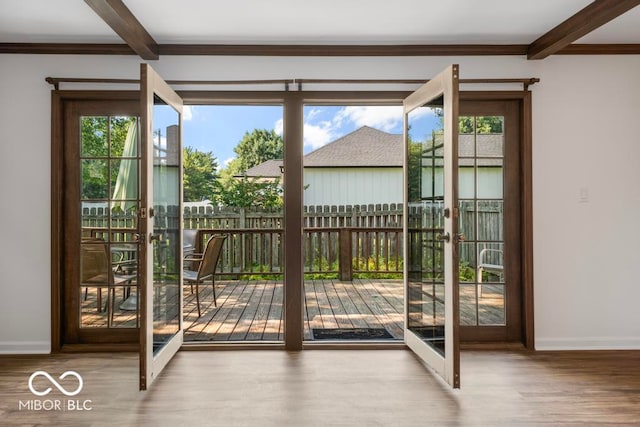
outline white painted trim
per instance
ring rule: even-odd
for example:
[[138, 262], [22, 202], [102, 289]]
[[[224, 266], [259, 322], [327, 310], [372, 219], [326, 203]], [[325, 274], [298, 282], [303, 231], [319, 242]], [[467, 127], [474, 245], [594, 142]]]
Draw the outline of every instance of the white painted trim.
[[591, 338], [558, 338], [536, 339], [535, 348], [538, 351], [580, 350], [640, 350], [640, 337], [622, 337], [618, 338], [600, 337], [593, 337]]
[[428, 345], [419, 337], [410, 330], [405, 327], [404, 333], [406, 345], [427, 365], [443, 378], [447, 383], [451, 384], [452, 381], [445, 358], [434, 349]]
[[47, 354], [51, 353], [51, 345], [50, 341], [5, 341], [0, 343], [0, 354]]

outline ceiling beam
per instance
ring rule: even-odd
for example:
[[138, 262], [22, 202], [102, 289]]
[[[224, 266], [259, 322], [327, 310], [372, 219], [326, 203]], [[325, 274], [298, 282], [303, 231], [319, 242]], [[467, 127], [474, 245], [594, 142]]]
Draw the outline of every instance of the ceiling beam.
[[127, 44], [102, 44], [80, 43], [0, 43], [0, 54], [62, 54], [75, 55], [135, 55], [135, 53]]
[[264, 45], [238, 44], [164, 44], [159, 46], [159, 54], [164, 55], [221, 55], [262, 56], [347, 56], [351, 57], [362, 56], [453, 56], [522, 55], [526, 54], [527, 45], [283, 45], [276, 44]]
[[543, 59], [559, 51], [599, 27], [607, 23], [640, 4], [640, 0], [596, 0], [536, 40], [529, 46], [527, 54], [528, 59]]
[[558, 55], [640, 55], [640, 44], [572, 44], [557, 52]]
[[[363, 56], [380, 57], [403, 56], [474, 56], [493, 55], [497, 56], [514, 55], [522, 56], [527, 54], [527, 45], [380, 45], [376, 46], [356, 45], [190, 45], [181, 45], [159, 44], [158, 53], [162, 55], [178, 55], [211, 56], [221, 55], [234, 56], [298, 56], [302, 57], [321, 56]], [[0, 54], [57, 54], [86, 55], [132, 55], [136, 54], [128, 44], [52, 43], [0, 43]], [[558, 55], [640, 55], [640, 44], [572, 44], [555, 53]]]
[[158, 49], [158, 45], [147, 31], [121, 0], [84, 0], [113, 30], [114, 30], [131, 49], [143, 59], [148, 60], [156, 60], [159, 58]]

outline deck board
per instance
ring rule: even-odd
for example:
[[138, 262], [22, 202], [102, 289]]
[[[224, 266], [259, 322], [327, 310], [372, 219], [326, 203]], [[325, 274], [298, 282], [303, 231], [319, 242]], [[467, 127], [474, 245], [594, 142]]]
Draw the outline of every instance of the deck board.
[[[247, 281], [227, 280], [216, 280], [217, 308], [213, 304], [212, 288], [210, 283], [200, 287], [200, 296], [202, 316], [197, 316], [196, 299], [189, 286], [184, 286], [184, 315], [185, 341], [281, 341], [283, 337], [283, 282], [275, 280]], [[327, 279], [305, 281], [304, 340], [313, 340], [312, 329], [353, 328], [384, 328], [396, 339], [403, 339], [404, 309], [403, 283], [398, 280], [381, 280], [359, 279], [344, 281]], [[499, 323], [503, 312], [500, 286], [483, 285], [485, 289], [480, 300], [481, 321]], [[97, 291], [90, 289], [88, 299], [82, 303], [84, 326], [94, 328], [106, 327], [106, 313], [96, 311]], [[475, 317], [475, 305], [468, 303], [477, 298], [475, 286], [462, 286], [460, 291], [462, 323]], [[135, 312], [119, 310], [119, 305], [123, 300], [123, 292], [116, 292], [114, 327], [135, 327]], [[106, 291], [102, 299], [106, 301]]]
[[261, 284], [261, 293], [252, 322], [245, 337], [246, 340], [253, 341], [262, 339], [267, 323], [267, 318], [271, 304], [272, 304], [273, 292], [275, 284], [273, 282], [269, 283], [264, 280]]

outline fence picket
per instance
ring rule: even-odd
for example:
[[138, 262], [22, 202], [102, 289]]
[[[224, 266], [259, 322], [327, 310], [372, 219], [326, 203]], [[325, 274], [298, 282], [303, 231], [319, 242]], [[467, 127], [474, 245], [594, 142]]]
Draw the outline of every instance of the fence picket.
[[[328, 206], [304, 206], [304, 242], [305, 273], [342, 273], [344, 269], [339, 260], [353, 259], [353, 273], [402, 273], [402, 242], [403, 204]], [[184, 208], [183, 217], [184, 229], [199, 229], [200, 246], [211, 234], [224, 232], [229, 235], [220, 262], [222, 272], [233, 275], [260, 273], [282, 274], [283, 268], [283, 212], [281, 208], [241, 208], [214, 206]], [[501, 201], [484, 201], [480, 204], [460, 205], [460, 223], [465, 224], [460, 232], [481, 241], [501, 241], [503, 233], [502, 226], [503, 214]], [[138, 220], [136, 211], [112, 212], [107, 208], [82, 208], [82, 224], [84, 232], [101, 231], [115, 241], [131, 240], [126, 235], [136, 231]], [[433, 221], [443, 206], [409, 206], [409, 227], [439, 228], [442, 224]], [[179, 230], [177, 206], [157, 206], [154, 221], [160, 229]], [[473, 245], [461, 245], [460, 258], [474, 265], [476, 256]], [[351, 239], [341, 239], [352, 243], [350, 248], [340, 247], [338, 235], [345, 229], [350, 229]]]

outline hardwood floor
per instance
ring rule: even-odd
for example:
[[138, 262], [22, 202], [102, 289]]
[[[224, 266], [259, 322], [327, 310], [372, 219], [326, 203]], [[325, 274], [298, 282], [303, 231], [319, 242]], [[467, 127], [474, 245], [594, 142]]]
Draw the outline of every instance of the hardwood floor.
[[[404, 426], [447, 425], [487, 426], [542, 425], [640, 425], [640, 352], [523, 352], [466, 351], [462, 353], [462, 389], [450, 390], [407, 350], [308, 350], [298, 353], [247, 350], [249, 351], [180, 352], [147, 392], [138, 392], [138, 363], [136, 354], [58, 354], [50, 356], [0, 356], [0, 425], [115, 426]], [[37, 370], [47, 371], [56, 379], [67, 370], [77, 371], [84, 378], [84, 387], [77, 396], [67, 398], [44, 378], [34, 380], [34, 389], [54, 388], [48, 396], [36, 397], [28, 389], [28, 377]], [[20, 403], [32, 400], [60, 400], [64, 409], [71, 399], [90, 410], [20, 410]], [[78, 387], [73, 378], [58, 381], [69, 390]]]

